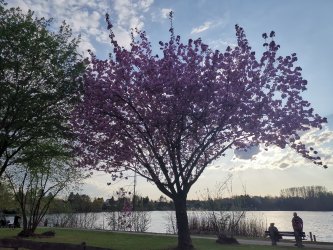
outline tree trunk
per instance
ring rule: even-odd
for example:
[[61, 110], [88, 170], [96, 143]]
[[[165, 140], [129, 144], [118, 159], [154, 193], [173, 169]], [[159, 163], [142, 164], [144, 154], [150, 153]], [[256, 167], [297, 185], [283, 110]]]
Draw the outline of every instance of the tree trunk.
[[178, 249], [185, 250], [193, 249], [192, 239], [191, 241], [189, 226], [188, 221], [186, 202], [186, 195], [179, 195], [173, 199], [175, 205], [178, 234]]
[[23, 211], [22, 214], [22, 226], [23, 230], [27, 230], [28, 228], [28, 222], [27, 217], [25, 213], [25, 211]]
[[35, 233], [36, 230], [40, 222], [41, 221], [36, 220], [38, 219], [33, 218], [33, 223], [32, 221], [31, 229], [32, 233]]
[[34, 232], [31, 230], [27, 216], [24, 209], [23, 211], [22, 209], [22, 232], [21, 230], [18, 234], [19, 237], [28, 237], [32, 236]]

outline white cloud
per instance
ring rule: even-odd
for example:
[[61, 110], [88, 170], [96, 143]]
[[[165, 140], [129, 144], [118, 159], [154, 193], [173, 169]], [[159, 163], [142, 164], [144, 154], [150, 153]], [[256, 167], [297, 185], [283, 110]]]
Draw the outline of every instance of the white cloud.
[[229, 46], [233, 48], [237, 46], [236, 41], [232, 41], [236, 39], [215, 39], [217, 40], [209, 41], [208, 43], [212, 49], [217, 49], [221, 51], [223, 49]]
[[289, 164], [287, 163], [281, 163], [279, 166], [279, 168], [283, 169], [289, 167]]
[[191, 34], [196, 34], [200, 33], [209, 29], [213, 24], [214, 23], [208, 21], [206, 22], [202, 25], [194, 28], [192, 29]]
[[171, 11], [174, 11], [172, 9], [168, 8], [164, 8], [160, 10], [161, 17], [164, 19], [170, 18], [169, 17], [169, 15]]
[[166, 21], [169, 17], [170, 12], [174, 10], [170, 8], [163, 8], [161, 9], [155, 9], [155, 10], [151, 12], [151, 19], [153, 22], [157, 22], [162, 23]]
[[[229, 23], [230, 15], [230, 13], [228, 12], [223, 12], [220, 17], [205, 21], [203, 24], [193, 28], [191, 32], [191, 34], [198, 34], [203, 32], [209, 30], [217, 28], [222, 29]], [[229, 43], [230, 42], [223, 40], [218, 41], [221, 42], [221, 41]], [[229, 47], [229, 44], [228, 45]]]
[[117, 27], [122, 27], [122, 28], [126, 27], [131, 28], [142, 28], [143, 24], [138, 16], [137, 17], [136, 11], [132, 6], [132, 5], [131, 1], [127, 0], [115, 0], [114, 3], [114, 9], [118, 18], [117, 23]]
[[115, 12], [118, 18], [117, 22], [117, 26], [124, 29], [124, 28], [130, 30], [131, 28], [135, 28], [142, 29], [144, 25], [142, 12], [147, 12], [154, 1], [152, 0], [141, 0], [137, 1], [123, 0], [116, 0], [113, 2]]
[[146, 12], [148, 11], [150, 7], [154, 2], [154, 0], [140, 0], [138, 4], [143, 11]]
[[[257, 169], [285, 169], [291, 167], [295, 167], [310, 166], [314, 164], [311, 161], [304, 158], [300, 155], [290, 148], [281, 149], [275, 146], [272, 146], [266, 151], [261, 148], [260, 152], [252, 151], [248, 151], [246, 155], [241, 155], [237, 152], [232, 160], [233, 170]], [[317, 151], [323, 162], [329, 166], [333, 166], [333, 132], [327, 126], [322, 130], [312, 129], [302, 135], [300, 139], [307, 147], [313, 147]]]
[[59, 27], [64, 19], [70, 26], [75, 36], [81, 34], [80, 48], [83, 52], [86, 57], [88, 48], [95, 52], [93, 44], [93, 39], [99, 39], [100, 36], [107, 32], [105, 28], [101, 26], [101, 22], [108, 7], [107, 3], [102, 0], [51, 0], [47, 1], [31, 0], [20, 0], [11, 3], [11, 7], [17, 5], [25, 9], [31, 8], [38, 17], [53, 18], [55, 27]]
[[240, 159], [253, 159], [255, 155], [259, 153], [260, 151], [260, 150], [259, 146], [251, 146], [245, 149], [238, 149], [234, 150], [235, 157], [239, 158]]
[[228, 16], [226, 13], [223, 17], [216, 19], [204, 22], [203, 24], [197, 27], [194, 27], [191, 32], [191, 34], [198, 34], [203, 32], [209, 29], [215, 28], [217, 27], [221, 28], [225, 27], [228, 22]]
[[120, 45], [128, 47], [130, 43], [130, 34], [131, 28], [136, 28], [143, 29], [144, 25], [144, 19], [143, 14], [149, 10], [154, 1], [155, 0], [116, 0], [112, 1], [98, 0], [50, 0], [46, 1], [34, 0], [12, 0], [9, 5], [12, 6], [19, 6], [26, 12], [29, 8], [34, 10], [38, 17], [53, 18], [55, 27], [59, 27], [62, 21], [64, 20], [71, 26], [74, 35], [81, 34], [82, 40], [81, 38], [80, 48], [85, 51], [85, 55], [87, 55], [87, 49], [96, 50], [93, 45], [95, 41], [101, 43], [109, 43], [108, 33], [104, 19], [104, 15], [108, 12], [114, 25], [114, 32]]
[[[113, 3], [113, 7], [114, 13], [111, 13], [111, 21], [116, 24], [113, 29], [117, 40], [121, 46], [128, 48], [130, 44], [131, 40], [130, 34], [131, 30], [137, 28], [141, 31], [144, 27], [144, 18], [143, 13], [149, 10], [154, 1], [152, 0], [139, 0], [135, 1], [125, 0], [114, 0]], [[117, 21], [114, 21], [113, 14], [115, 15]], [[103, 38], [98, 38], [101, 40]]]
[[9, 7], [15, 7], [19, 6], [22, 11], [27, 12], [29, 9], [29, 7], [24, 1], [20, 0], [11, 0], [8, 4]]
[[84, 36], [84, 34], [81, 38], [81, 40], [79, 50], [83, 55], [85, 57], [86, 57], [90, 54], [88, 54], [88, 50], [91, 50], [94, 54], [96, 51], [89, 38]]

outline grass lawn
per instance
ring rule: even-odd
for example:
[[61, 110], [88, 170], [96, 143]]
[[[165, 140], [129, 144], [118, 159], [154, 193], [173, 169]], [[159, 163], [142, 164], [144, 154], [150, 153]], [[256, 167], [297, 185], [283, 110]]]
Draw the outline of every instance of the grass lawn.
[[[100, 231], [75, 230], [73, 229], [59, 229], [51, 228], [56, 232], [56, 236], [52, 238], [34, 239], [38, 241], [57, 242], [77, 244], [81, 244], [84, 241], [87, 245], [101, 247], [110, 248], [116, 250], [165, 250], [174, 248], [177, 244], [177, 238], [172, 236], [150, 235], [142, 235], [127, 233], [120, 233]], [[215, 240], [209, 239], [195, 239], [194, 237], [193, 242], [196, 250], [236, 250], [240, 249], [259, 250], [270, 250], [274, 249], [281, 250], [295, 249], [295, 247], [284, 247], [276, 246], [278, 247], [251, 245], [240, 245], [236, 246], [222, 245], [215, 243]], [[19, 229], [6, 229], [0, 228], [0, 238], [15, 236], [19, 231]], [[46, 231], [46, 229], [40, 229], [36, 232]], [[310, 248], [306, 249], [310, 250]]]

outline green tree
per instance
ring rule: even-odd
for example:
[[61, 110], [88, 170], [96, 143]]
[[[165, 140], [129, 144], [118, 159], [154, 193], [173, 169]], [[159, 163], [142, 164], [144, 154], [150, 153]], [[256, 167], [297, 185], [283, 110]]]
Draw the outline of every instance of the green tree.
[[70, 207], [69, 203], [64, 200], [65, 199], [55, 197], [51, 203], [49, 207], [48, 212], [50, 214], [70, 213], [72, 212]]
[[6, 4], [0, 0], [0, 178], [8, 167], [22, 161], [22, 150], [35, 144], [42, 140], [50, 138], [60, 138], [68, 139], [71, 135], [68, 128], [69, 115], [77, 99], [80, 88], [80, 75], [84, 68], [84, 64], [81, 55], [77, 52], [79, 38], [72, 38], [71, 28], [64, 22], [60, 27], [58, 32], [50, 32], [52, 20], [34, 18], [34, 12], [30, 10], [25, 14], [18, 8], [6, 8]]
[[104, 201], [105, 200], [101, 197], [97, 197], [99, 198], [94, 198], [94, 199], [91, 206], [92, 206], [92, 211], [95, 212], [101, 212], [103, 207]]
[[0, 214], [1, 212], [1, 211], [10, 210], [16, 210], [17, 206], [17, 203], [15, 202], [14, 195], [8, 183], [4, 180], [1, 180], [0, 178]]
[[[79, 169], [73, 166], [73, 159], [68, 151], [55, 142], [48, 141], [44, 143], [40, 142], [32, 147], [26, 147], [22, 150], [22, 154], [29, 160], [26, 160], [9, 168], [4, 172], [9, 182], [16, 199], [19, 204], [23, 222], [23, 230], [19, 235], [29, 236], [33, 234], [38, 225], [43, 219], [48, 210], [50, 204], [57, 195], [62, 191], [66, 189], [71, 189], [80, 184], [81, 180], [85, 177]], [[37, 150], [45, 154], [38, 155], [31, 157]]]
[[68, 201], [70, 205], [72, 212], [91, 212], [92, 210], [92, 204], [91, 199], [88, 195], [84, 194], [81, 195], [77, 193], [75, 195], [72, 191], [68, 197]]

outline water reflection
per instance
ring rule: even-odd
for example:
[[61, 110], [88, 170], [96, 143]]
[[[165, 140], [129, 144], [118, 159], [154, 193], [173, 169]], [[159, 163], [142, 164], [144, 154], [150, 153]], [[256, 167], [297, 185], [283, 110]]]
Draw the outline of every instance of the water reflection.
[[[317, 241], [326, 242], [333, 242], [333, 212], [323, 212], [301, 211], [296, 211], [303, 220], [304, 224], [304, 230], [309, 240], [309, 231], [316, 235]], [[277, 228], [281, 231], [292, 231], [291, 219], [294, 211], [251, 211], [246, 213], [246, 219], [259, 219], [268, 229], [269, 223], [274, 222]], [[151, 211], [151, 221], [147, 232], [162, 233], [169, 233], [170, 221], [170, 215], [174, 212], [170, 211]], [[107, 219], [108, 217], [108, 213], [101, 212], [101, 213], [92, 213], [95, 222], [93, 226], [96, 228], [110, 230]], [[208, 212], [200, 211], [189, 211], [189, 215], [194, 214], [203, 216]]]

